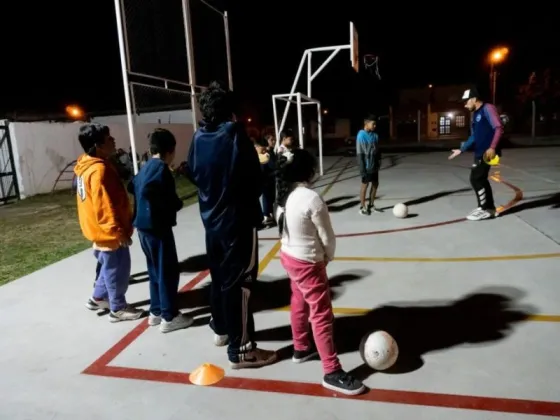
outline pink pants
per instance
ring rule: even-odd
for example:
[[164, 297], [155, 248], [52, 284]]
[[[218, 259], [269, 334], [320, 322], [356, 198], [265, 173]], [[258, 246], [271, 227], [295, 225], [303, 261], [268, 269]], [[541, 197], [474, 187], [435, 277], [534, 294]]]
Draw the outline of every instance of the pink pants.
[[311, 263], [294, 258], [284, 253], [280, 253], [281, 262], [290, 279], [292, 293], [291, 298], [291, 325], [295, 351], [304, 351], [310, 349], [309, 330], [310, 322], [315, 344], [323, 366], [324, 373], [329, 374], [342, 368], [335, 349], [333, 334], [333, 323], [334, 319], [325, 262]]

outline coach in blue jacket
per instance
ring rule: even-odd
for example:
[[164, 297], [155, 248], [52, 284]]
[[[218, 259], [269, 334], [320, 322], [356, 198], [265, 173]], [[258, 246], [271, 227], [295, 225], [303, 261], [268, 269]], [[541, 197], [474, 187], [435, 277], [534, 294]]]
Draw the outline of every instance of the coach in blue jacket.
[[474, 151], [474, 161], [471, 172], [470, 181], [477, 197], [478, 207], [466, 216], [468, 220], [477, 221], [496, 217], [497, 215], [492, 189], [488, 179], [490, 168], [488, 162], [496, 156], [500, 141], [504, 131], [503, 126], [495, 106], [482, 101], [476, 89], [470, 89], [465, 91], [462, 98], [465, 102], [465, 108], [472, 112], [472, 118], [471, 135], [460, 149], [453, 150], [449, 158], [452, 159], [472, 147]]
[[201, 218], [206, 232], [206, 245], [212, 279], [211, 290], [211, 307], [212, 317], [210, 325], [215, 334], [214, 345], [221, 346], [228, 344], [228, 356], [231, 367], [235, 369], [258, 367], [276, 362], [277, 353], [257, 348], [254, 339], [255, 327], [250, 302], [252, 285], [258, 275], [258, 245], [257, 230], [263, 220], [259, 199], [262, 192], [262, 174], [257, 153], [243, 126], [234, 120], [232, 94], [216, 82], [212, 82], [207, 90], [200, 94], [199, 102], [203, 120], [194, 135], [187, 162], [189, 177], [198, 189], [198, 194]]

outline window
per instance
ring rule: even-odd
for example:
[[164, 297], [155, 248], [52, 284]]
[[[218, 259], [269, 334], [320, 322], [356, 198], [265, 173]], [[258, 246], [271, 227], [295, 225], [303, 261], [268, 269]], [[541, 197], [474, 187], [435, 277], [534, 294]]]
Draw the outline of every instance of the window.
[[451, 133], [451, 119], [447, 117], [440, 117], [439, 122], [439, 133], [440, 135], [449, 134]]
[[465, 127], [465, 116], [463, 115], [458, 115], [460, 116], [456, 116], [456, 121], [455, 119], [456, 125], [456, 126], [461, 128], [464, 127]]

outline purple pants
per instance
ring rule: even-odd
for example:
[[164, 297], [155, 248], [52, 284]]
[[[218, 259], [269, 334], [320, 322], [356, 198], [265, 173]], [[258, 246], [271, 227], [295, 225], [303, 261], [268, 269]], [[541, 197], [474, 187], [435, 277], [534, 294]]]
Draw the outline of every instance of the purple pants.
[[125, 295], [127, 291], [129, 283], [131, 268], [131, 261], [130, 252], [128, 247], [123, 247], [113, 251], [103, 251], [95, 250], [94, 255], [101, 267], [95, 283], [93, 294], [93, 298], [97, 300], [108, 300], [111, 311], [116, 312], [124, 309], [127, 305]]

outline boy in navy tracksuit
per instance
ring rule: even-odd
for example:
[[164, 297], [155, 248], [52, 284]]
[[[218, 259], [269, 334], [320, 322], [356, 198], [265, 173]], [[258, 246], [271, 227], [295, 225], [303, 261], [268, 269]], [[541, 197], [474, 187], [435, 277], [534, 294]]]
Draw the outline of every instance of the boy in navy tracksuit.
[[172, 229], [176, 224], [177, 213], [182, 207], [183, 203], [177, 196], [175, 182], [169, 166], [175, 155], [176, 141], [172, 133], [164, 129], [156, 129], [150, 136], [150, 152], [152, 156], [145, 164], [129, 185], [128, 190], [135, 198], [134, 225], [137, 229], [141, 246], [146, 258], [150, 284], [150, 304], [149, 326], [159, 325], [161, 333], [166, 333], [191, 326], [193, 319], [180, 313], [178, 306], [178, 290], [180, 271], [174, 236]]
[[206, 232], [206, 245], [212, 281], [211, 288], [211, 305], [212, 319], [209, 326], [215, 331], [214, 344], [218, 346], [229, 344], [227, 354], [232, 369], [259, 367], [276, 362], [276, 352], [259, 349], [254, 341], [255, 327], [250, 301], [252, 286], [258, 275], [258, 246], [257, 229], [262, 223], [262, 213], [259, 201], [262, 190], [262, 175], [257, 153], [243, 126], [233, 121], [233, 107], [230, 93], [217, 82], [212, 82], [207, 90], [201, 93], [199, 99], [203, 120], [194, 135], [187, 161], [188, 175], [197, 188], [201, 218]]
[[478, 207], [467, 215], [467, 219], [474, 221], [489, 219], [497, 216], [492, 190], [488, 179], [490, 168], [487, 162], [499, 154], [499, 143], [504, 131], [502, 122], [494, 105], [483, 102], [474, 88], [465, 91], [462, 98], [465, 102], [465, 108], [472, 112], [472, 122], [471, 135], [460, 149], [453, 150], [449, 160], [473, 147], [474, 151], [474, 163], [471, 170], [470, 181], [477, 197]]

